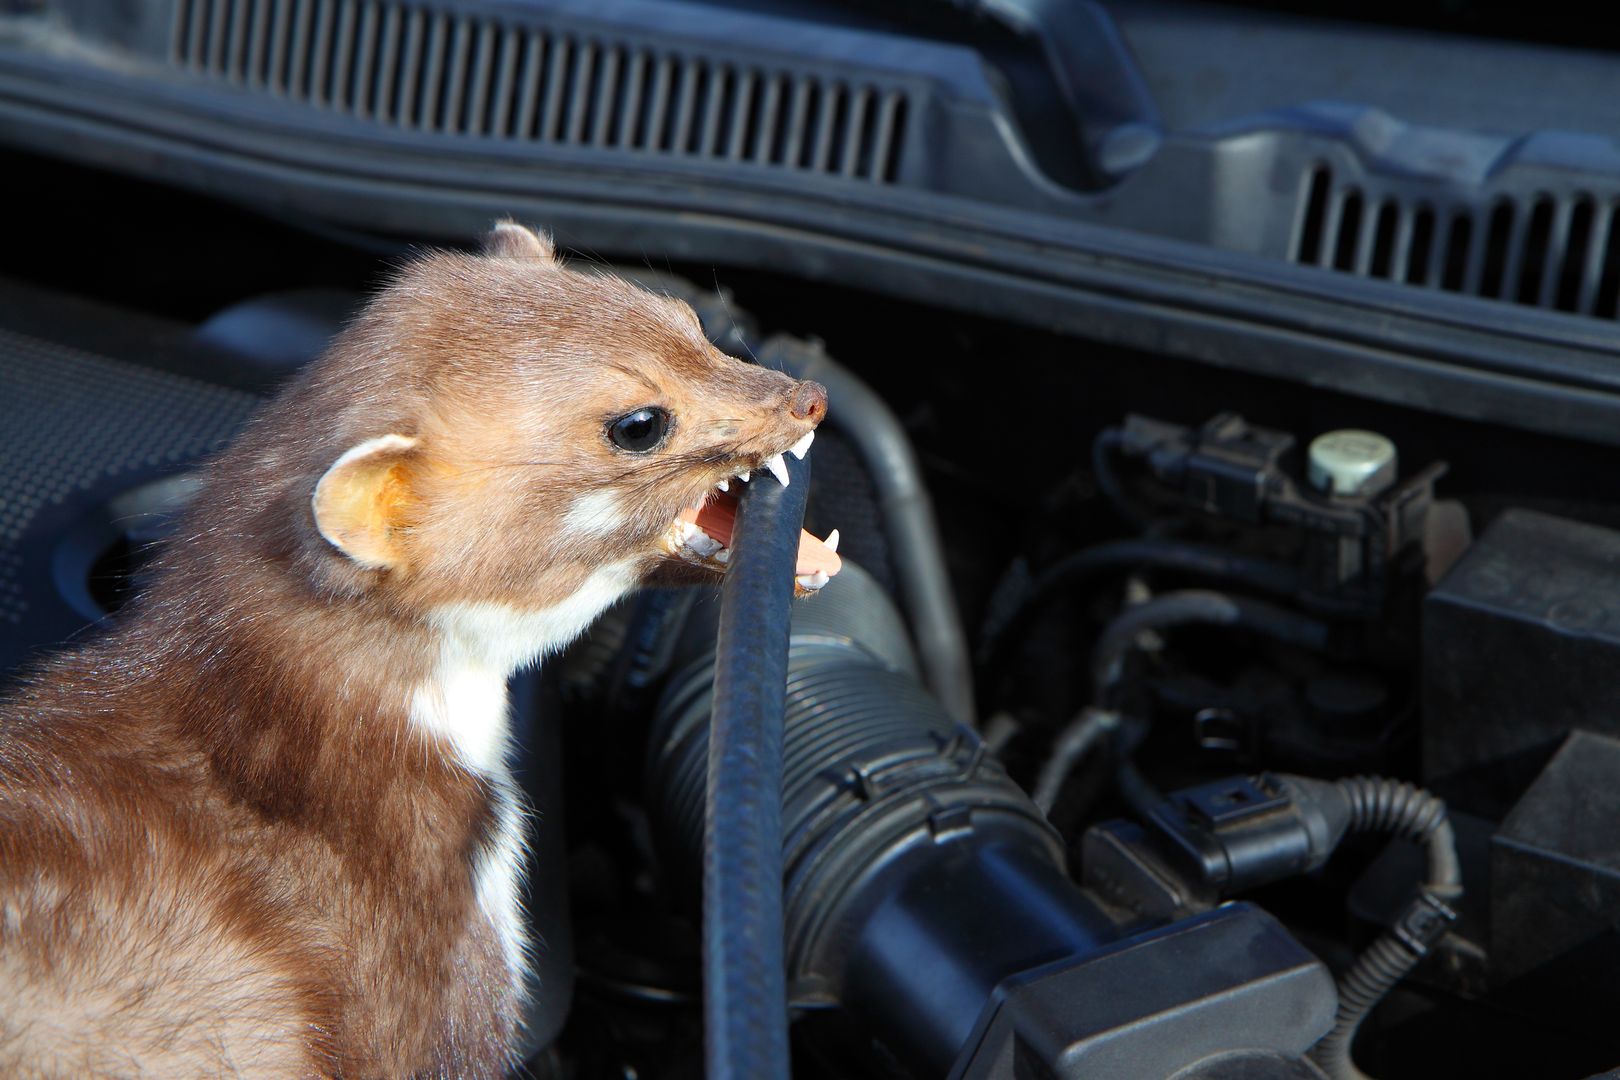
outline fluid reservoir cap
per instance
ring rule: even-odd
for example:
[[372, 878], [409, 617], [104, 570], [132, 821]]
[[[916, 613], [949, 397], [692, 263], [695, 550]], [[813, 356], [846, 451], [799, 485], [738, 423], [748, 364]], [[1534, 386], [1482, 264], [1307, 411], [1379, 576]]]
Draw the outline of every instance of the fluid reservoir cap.
[[1347, 429], [1324, 433], [1311, 442], [1308, 453], [1308, 475], [1311, 485], [1320, 491], [1338, 496], [1372, 496], [1387, 490], [1397, 480], [1397, 450], [1391, 440], [1378, 433], [1364, 430]]

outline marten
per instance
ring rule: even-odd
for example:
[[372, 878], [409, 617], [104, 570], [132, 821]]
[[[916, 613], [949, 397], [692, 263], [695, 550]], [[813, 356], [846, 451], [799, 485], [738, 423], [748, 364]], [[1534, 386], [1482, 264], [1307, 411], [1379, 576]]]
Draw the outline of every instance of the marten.
[[[519, 898], [525, 834], [521, 803], [507, 767], [507, 676], [566, 645], [616, 600], [645, 582], [716, 578], [729, 560], [735, 481], [768, 472], [788, 483], [782, 453], [803, 454], [828, 405], [823, 387], [728, 357], [711, 345], [689, 306], [616, 278], [566, 267], [545, 235], [507, 220], [476, 251], [416, 256], [217, 458], [137, 600], [82, 646], [39, 664], [0, 705], [0, 1076], [498, 1077], [514, 1064], [529, 944]], [[811, 592], [840, 568], [835, 546], [803, 535], [794, 588]]]

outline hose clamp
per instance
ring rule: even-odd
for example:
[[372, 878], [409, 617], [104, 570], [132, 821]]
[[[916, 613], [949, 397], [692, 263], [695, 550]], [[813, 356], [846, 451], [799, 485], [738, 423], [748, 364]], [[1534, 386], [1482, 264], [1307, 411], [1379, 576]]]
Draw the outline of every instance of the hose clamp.
[[1457, 918], [1456, 912], [1437, 896], [1426, 889], [1421, 891], [1402, 915], [1393, 929], [1395, 937], [1416, 957], [1422, 957], [1443, 937]]

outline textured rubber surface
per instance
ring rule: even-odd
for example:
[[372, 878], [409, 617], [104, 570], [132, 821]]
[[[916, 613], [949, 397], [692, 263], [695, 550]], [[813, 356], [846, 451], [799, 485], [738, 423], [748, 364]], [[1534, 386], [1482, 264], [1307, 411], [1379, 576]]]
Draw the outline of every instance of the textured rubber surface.
[[227, 441], [259, 402], [257, 395], [102, 356], [0, 328], [0, 624], [20, 625], [30, 614], [21, 579], [24, 545], [30, 542], [29, 526], [41, 512], [119, 476], [142, 477], [216, 450]]
[[788, 1080], [788, 1026], [782, 905], [783, 834], [782, 830], [783, 730], [795, 559], [810, 479], [810, 459], [786, 462], [791, 486], [760, 476], [741, 495], [732, 557], [722, 586], [707, 771], [703, 866], [704, 1017], [706, 1076], [711, 1080]]

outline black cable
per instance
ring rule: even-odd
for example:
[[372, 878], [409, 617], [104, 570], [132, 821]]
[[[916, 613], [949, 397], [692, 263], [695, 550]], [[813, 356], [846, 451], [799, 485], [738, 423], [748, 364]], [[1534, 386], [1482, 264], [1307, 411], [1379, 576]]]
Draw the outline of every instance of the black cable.
[[1125, 661], [1142, 633], [1191, 624], [1234, 626], [1260, 633], [1279, 641], [1314, 650], [1325, 649], [1330, 637], [1330, 627], [1321, 621], [1266, 602], [1210, 590], [1183, 590], [1165, 593], [1125, 610], [1105, 627], [1093, 649], [1091, 661], [1094, 706], [1105, 709], [1123, 673]]
[[1172, 804], [1162, 791], [1144, 776], [1131, 757], [1123, 756], [1116, 763], [1115, 782], [1121, 796], [1134, 815], [1141, 821], [1146, 822], [1165, 812]]
[[1149, 526], [1152, 516], [1143, 510], [1127, 495], [1115, 469], [1115, 460], [1123, 443], [1123, 434], [1119, 428], [1105, 428], [1094, 438], [1091, 449], [1091, 463], [1093, 475], [1097, 487], [1120, 517], [1136, 531], [1141, 532]]
[[791, 484], [785, 488], [759, 471], [740, 496], [731, 556], [722, 588], [708, 749], [703, 884], [705, 1051], [708, 1080], [785, 1080], [789, 1076], [783, 916], [783, 733], [791, 605], [799, 538], [809, 487], [810, 463], [786, 458]]
[[1132, 760], [1135, 748], [1145, 734], [1145, 724], [1120, 724], [1113, 693], [1123, 676], [1126, 660], [1143, 633], [1192, 624], [1236, 626], [1308, 649], [1321, 650], [1327, 646], [1331, 631], [1326, 623], [1262, 601], [1208, 590], [1185, 590], [1167, 593], [1125, 610], [1105, 627], [1093, 648], [1091, 662], [1093, 689], [1092, 705], [1058, 736], [1056, 746], [1066, 752], [1055, 752], [1042, 767], [1033, 790], [1043, 796], [1036, 801], [1049, 810], [1067, 778], [1093, 741], [1086, 732], [1104, 723], [1121, 730], [1113, 738], [1117, 781], [1122, 794], [1135, 812], [1146, 818], [1165, 799], [1136, 768]]
[[[1463, 893], [1454, 833], [1442, 800], [1427, 791], [1402, 781], [1373, 777], [1358, 777], [1339, 781], [1334, 785], [1349, 804], [1347, 832], [1385, 832], [1424, 845], [1428, 858], [1427, 878], [1392, 929], [1376, 939], [1338, 979], [1339, 1003], [1333, 1029], [1311, 1050], [1311, 1057], [1335, 1080], [1370, 1080], [1352, 1061], [1351, 1050], [1357, 1031], [1373, 1010], [1443, 937], [1455, 917], [1451, 906]], [[1313, 782], [1290, 776], [1287, 780], [1296, 787]]]
[[1138, 539], [1111, 542], [1081, 550], [1057, 561], [1032, 582], [1019, 606], [1000, 623], [987, 629], [980, 650], [984, 686], [994, 692], [1034, 622], [1055, 602], [1105, 576], [1140, 570], [1165, 570], [1210, 580], [1227, 586], [1283, 597], [1295, 595], [1300, 589], [1299, 574], [1294, 568], [1264, 559], [1238, 555], [1220, 547], [1170, 539]]
[[[1260, 601], [1207, 590], [1185, 590], [1159, 595], [1118, 615], [1103, 631], [1092, 651], [1093, 709], [1108, 709], [1124, 671], [1126, 660], [1143, 633], [1194, 624], [1234, 626], [1260, 633], [1279, 641], [1314, 650], [1326, 648], [1331, 630], [1324, 622]], [[1116, 743], [1116, 783], [1131, 809], [1145, 821], [1168, 802], [1165, 796], [1140, 771], [1134, 763], [1134, 750], [1146, 736], [1146, 724], [1127, 729], [1130, 736], [1129, 744]], [[1060, 786], [1062, 780], [1043, 780]]]

